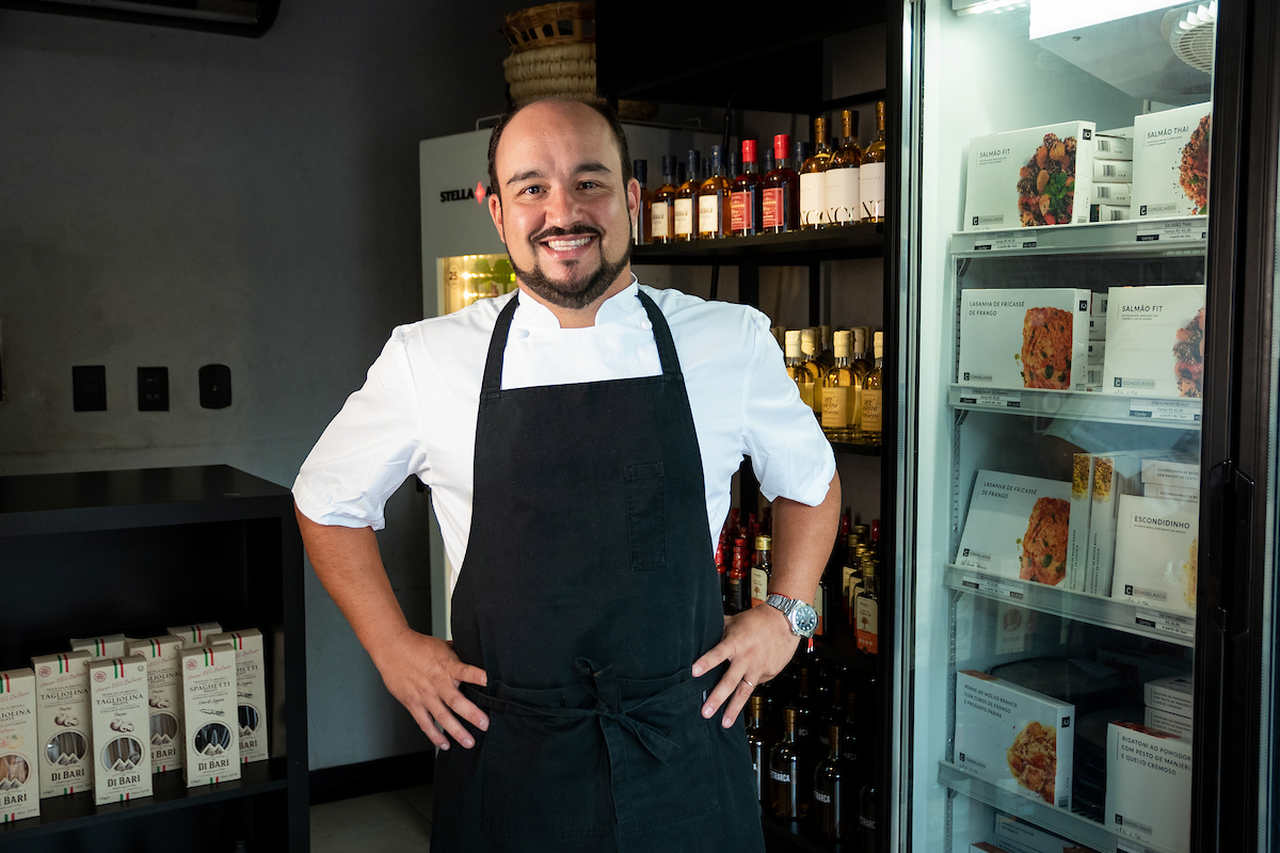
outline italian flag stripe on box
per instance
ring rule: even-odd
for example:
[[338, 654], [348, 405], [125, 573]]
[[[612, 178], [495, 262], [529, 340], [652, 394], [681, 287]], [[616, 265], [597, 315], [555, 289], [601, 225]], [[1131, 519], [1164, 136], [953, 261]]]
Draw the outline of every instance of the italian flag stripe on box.
[[118, 658], [113, 660], [112, 664], [113, 670], [113, 678], [125, 678], [124, 660]]
[[96, 656], [101, 657], [105, 656], [105, 643], [102, 639], [98, 638], [94, 640], [96, 652]]
[[65, 654], [59, 654], [59, 673], [65, 673], [69, 672], [69, 660]]
[[214, 662], [213, 653], [213, 649], [204, 649], [205, 666], [212, 666]]
[[10, 679], [7, 673], [0, 674], [0, 693], [11, 692], [11, 688]]
[[152, 639], [150, 642], [153, 657], [160, 657], [161, 651], [159, 644], [156, 640]]

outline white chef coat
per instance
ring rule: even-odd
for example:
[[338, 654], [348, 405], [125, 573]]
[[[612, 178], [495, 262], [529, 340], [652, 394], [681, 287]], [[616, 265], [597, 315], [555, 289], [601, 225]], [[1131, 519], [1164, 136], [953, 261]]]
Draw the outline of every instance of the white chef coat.
[[[412, 474], [429, 486], [450, 565], [463, 566], [472, 511], [474, 448], [480, 386], [490, 338], [498, 315], [513, 294], [479, 301], [461, 311], [396, 327], [361, 388], [350, 396], [303, 463], [292, 491], [301, 513], [319, 524], [382, 529], [384, 501]], [[768, 316], [747, 306], [703, 300], [680, 292], [644, 286], [668, 321], [685, 380], [703, 465], [710, 548], [714, 545], [731, 501], [731, 478], [747, 454], [767, 500], [781, 496], [813, 506], [823, 501], [836, 468], [833, 452], [812, 412], [785, 371], [782, 353], [770, 332]], [[510, 328], [503, 370], [503, 389], [642, 377], [662, 373], [648, 315], [635, 295], [639, 286], [634, 276], [630, 287], [602, 302], [592, 328], [562, 328], [552, 311], [525, 294], [520, 300]], [[448, 577], [447, 587], [451, 596], [457, 577]], [[481, 511], [501, 514], [502, 507], [485, 507]]]

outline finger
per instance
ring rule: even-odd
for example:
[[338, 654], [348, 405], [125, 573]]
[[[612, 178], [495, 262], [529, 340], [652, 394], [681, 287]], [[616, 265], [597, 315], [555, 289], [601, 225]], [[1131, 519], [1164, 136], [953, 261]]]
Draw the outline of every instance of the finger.
[[707, 652], [694, 663], [692, 670], [692, 675], [695, 679], [710, 671], [731, 657], [730, 647], [726, 640], [723, 640]]
[[746, 664], [733, 662], [727, 672], [721, 679], [704, 704], [702, 711], [703, 716], [708, 719], [715, 714], [720, 707], [736, 688], [746, 672]]
[[449, 747], [448, 740], [435, 724], [430, 715], [420, 708], [415, 707], [409, 709], [412, 716], [428, 739], [438, 748], [446, 751]]
[[754, 688], [744, 677], [739, 683], [731, 695], [722, 720], [723, 727], [728, 728], [732, 726], [751, 695]]
[[483, 731], [487, 731], [489, 724], [488, 717], [460, 691], [454, 690], [443, 695], [446, 705], [454, 712], [465, 719], [473, 725]]
[[438, 725], [457, 742], [468, 749], [475, 745], [473, 737], [458, 720], [438, 698], [434, 698], [427, 703], [427, 708]]
[[485, 671], [478, 667], [459, 662], [454, 668], [451, 674], [452, 678], [456, 681], [470, 683], [482, 687], [487, 686], [487, 675]]

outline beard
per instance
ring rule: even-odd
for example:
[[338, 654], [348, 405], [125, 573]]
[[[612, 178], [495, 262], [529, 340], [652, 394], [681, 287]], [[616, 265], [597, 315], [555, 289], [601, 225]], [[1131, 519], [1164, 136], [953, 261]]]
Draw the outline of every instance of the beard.
[[[556, 306], [575, 310], [584, 308], [605, 293], [629, 263], [631, 249], [629, 221], [627, 247], [617, 261], [609, 261], [604, 254], [603, 235], [599, 230], [588, 226], [576, 225], [568, 229], [550, 228], [530, 237], [529, 242], [534, 254], [534, 262], [531, 269], [522, 269], [508, 251], [509, 260], [518, 279], [544, 300]], [[578, 234], [588, 234], [596, 236], [599, 255], [599, 263], [595, 271], [583, 277], [571, 277], [566, 282], [556, 282], [549, 278], [543, 270], [538, 259], [538, 242], [554, 237], [566, 237]]]

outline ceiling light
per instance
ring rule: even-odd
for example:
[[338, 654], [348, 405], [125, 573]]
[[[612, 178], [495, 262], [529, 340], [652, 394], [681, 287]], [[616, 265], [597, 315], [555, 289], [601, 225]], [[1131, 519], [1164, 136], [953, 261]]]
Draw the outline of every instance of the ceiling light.
[[1019, 8], [1025, 8], [1030, 0], [952, 0], [953, 10], [959, 15], [971, 15], [991, 12], [997, 14]]
[[1186, 0], [1078, 0], [1068, 3], [1058, 0], [1030, 0], [1030, 38], [1038, 39], [1178, 5]]

